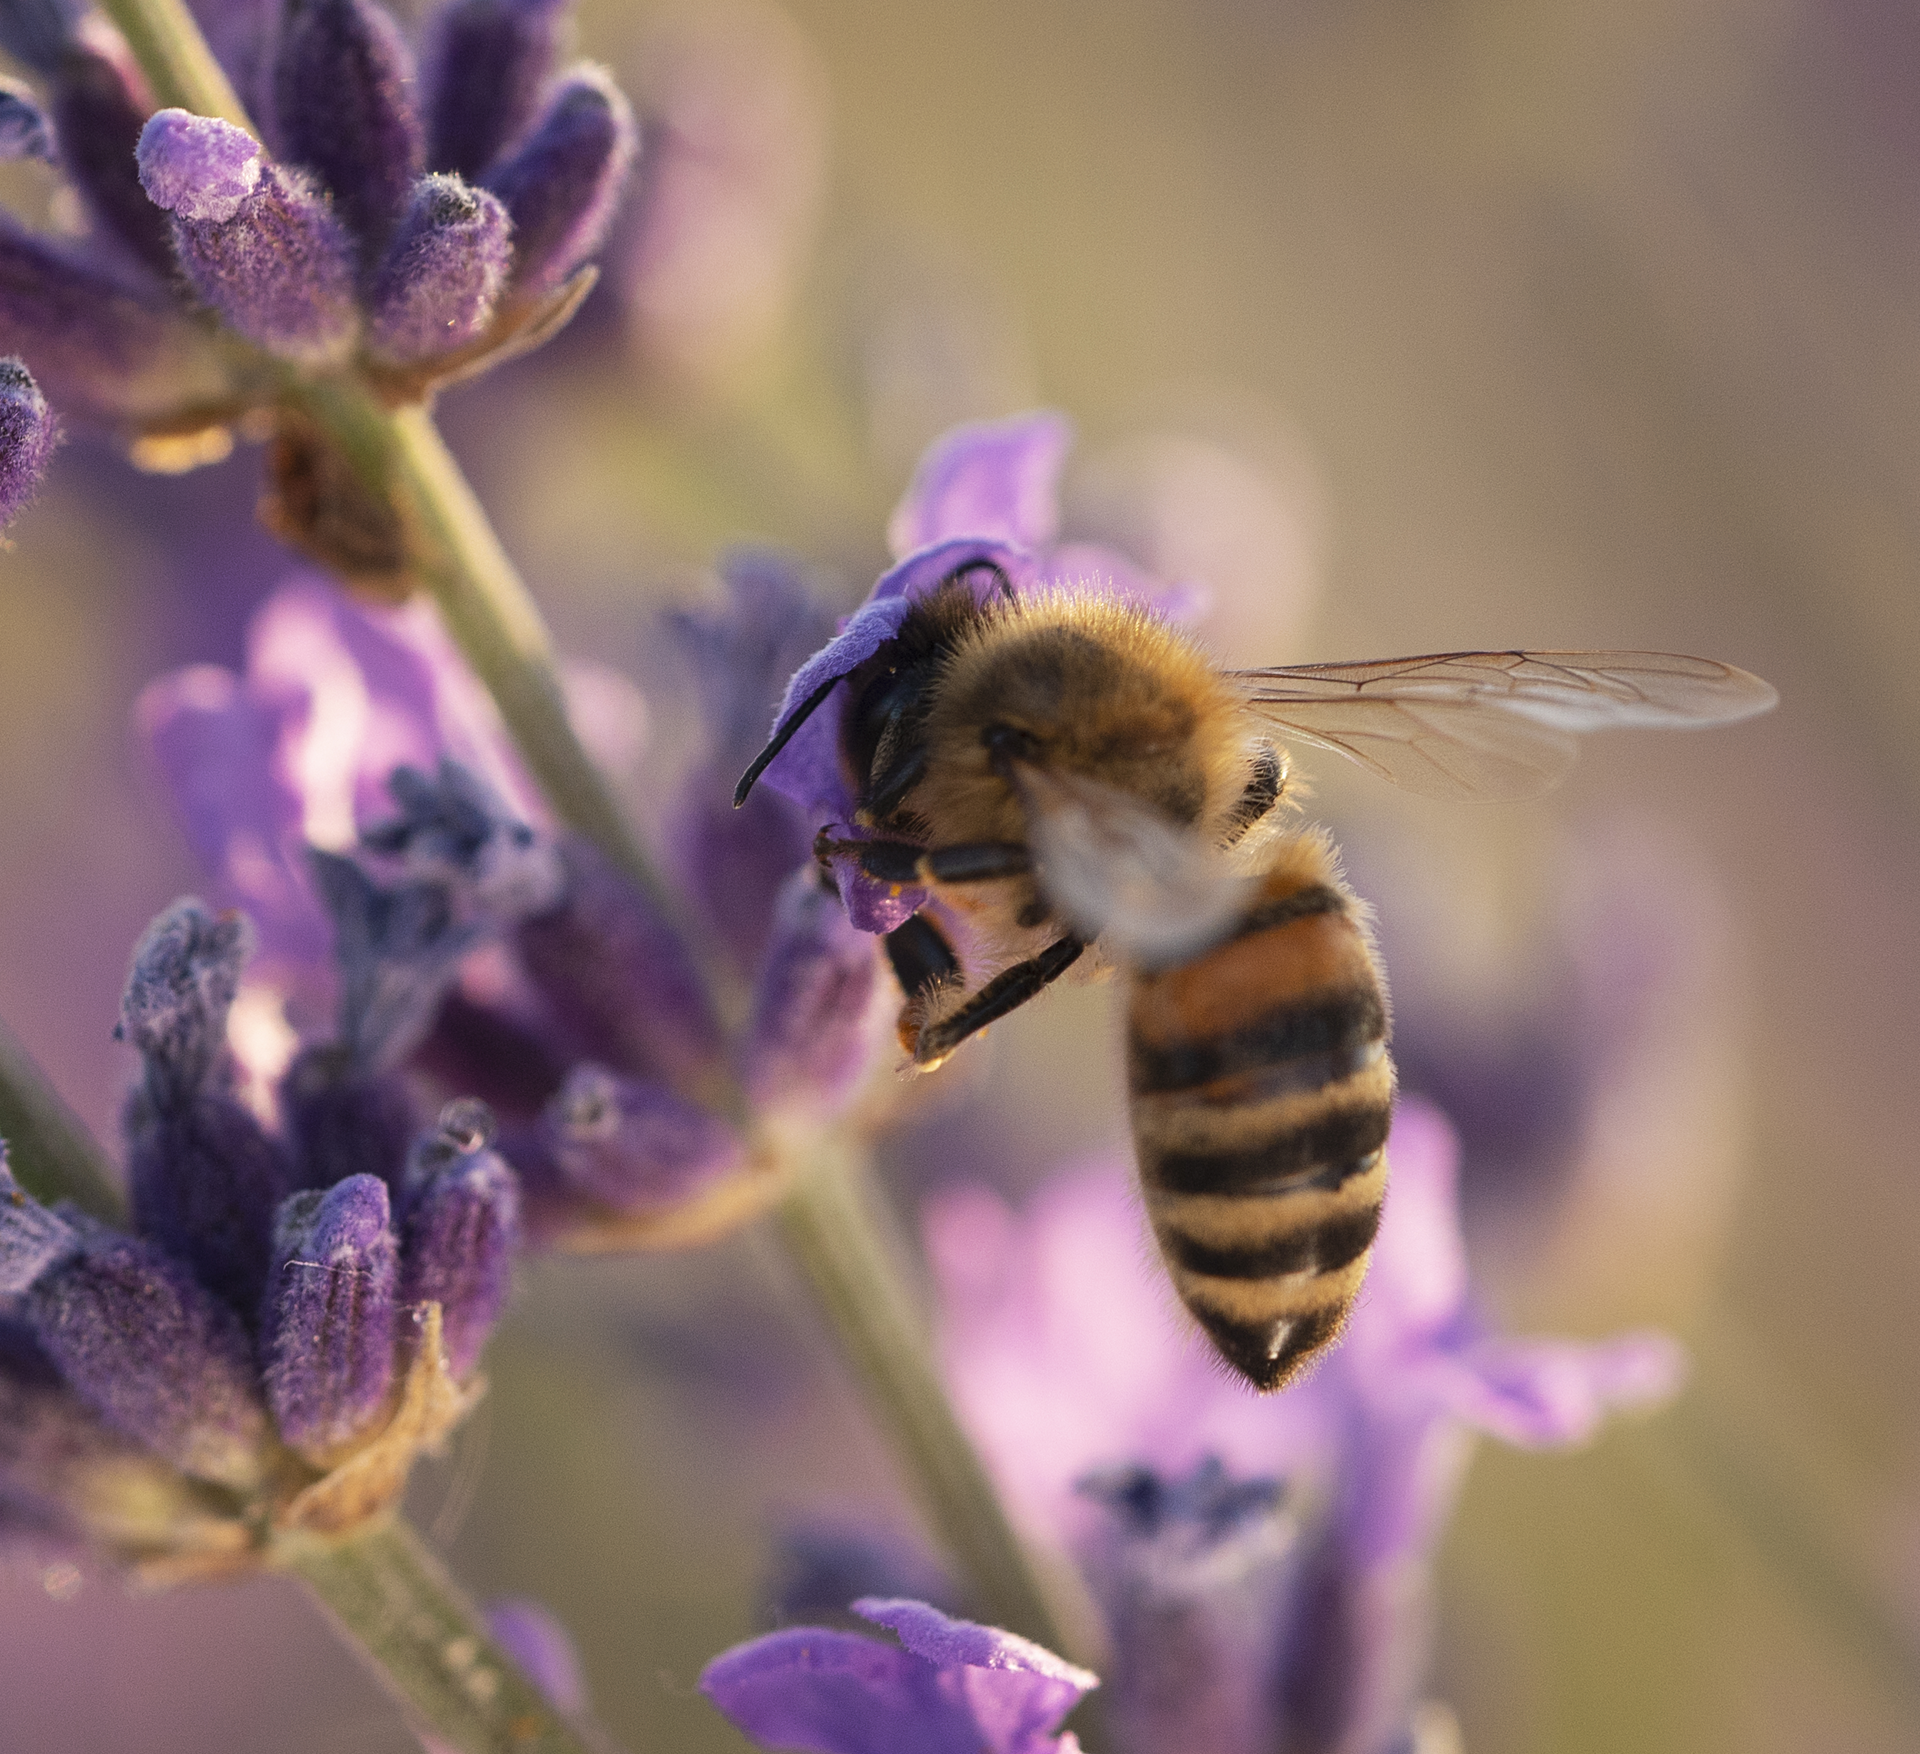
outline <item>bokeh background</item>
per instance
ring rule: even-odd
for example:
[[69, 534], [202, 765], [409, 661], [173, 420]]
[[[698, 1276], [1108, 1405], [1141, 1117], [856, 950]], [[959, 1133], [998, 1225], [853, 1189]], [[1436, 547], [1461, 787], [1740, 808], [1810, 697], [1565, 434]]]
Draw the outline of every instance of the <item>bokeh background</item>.
[[[1676, 1408], [1572, 1458], [1482, 1454], [1443, 1559], [1438, 1685], [1474, 1754], [1908, 1749], [1920, 1744], [1920, 922], [1920, 16], [1891, 0], [1039, 0], [822, 0], [661, 8], [597, 0], [581, 16], [582, 47], [616, 67], [649, 121], [650, 165], [595, 302], [561, 343], [447, 400], [444, 422], [566, 645], [628, 669], [656, 704], [640, 807], [672, 764], [683, 702], [652, 615], [710, 589], [715, 554], [746, 537], [798, 548], [846, 603], [880, 567], [884, 517], [925, 441], [953, 421], [1053, 403], [1079, 425], [1069, 520], [1214, 588], [1206, 636], [1235, 665], [1488, 645], [1668, 647], [1732, 659], [1779, 684], [1777, 713], [1727, 733], [1601, 740], [1565, 789], [1540, 804], [1448, 810], [1306, 763], [1360, 889], [1379, 904], [1408, 1081], [1445, 1103], [1463, 1131], [1474, 1267], [1504, 1321], [1581, 1334], [1658, 1321], [1695, 1349], [1694, 1384]], [[750, 1233], [697, 1256], [537, 1266], [491, 1355], [487, 1412], [416, 1488], [415, 1511], [477, 1592], [538, 1595], [577, 1632], [602, 1717], [634, 1750], [742, 1748], [692, 1689], [705, 1658], [753, 1630], [781, 1529], [802, 1516], [864, 1517], [910, 1538], [915, 1516], [770, 1241]], [[0, 564], [0, 1007], [86, 1118], [108, 1133], [131, 1067], [108, 1037], [130, 944], [147, 918], [199, 877], [127, 727], [138, 687], [179, 662], [239, 662], [245, 615], [288, 566], [249, 524], [256, 457], [162, 480], [76, 441]], [[395, 1754], [413, 1744], [302, 1596], [273, 1582], [138, 1601], [21, 1572], [0, 1579], [0, 1746], [64, 1754], [119, 1748]], [[1025, 1012], [886, 1155], [902, 1216], [933, 1185], [984, 1177], [1016, 1196], [1061, 1161], [1123, 1139], [1112, 992], [1089, 988]], [[46, 209], [38, 171], [8, 166], [5, 199]]]

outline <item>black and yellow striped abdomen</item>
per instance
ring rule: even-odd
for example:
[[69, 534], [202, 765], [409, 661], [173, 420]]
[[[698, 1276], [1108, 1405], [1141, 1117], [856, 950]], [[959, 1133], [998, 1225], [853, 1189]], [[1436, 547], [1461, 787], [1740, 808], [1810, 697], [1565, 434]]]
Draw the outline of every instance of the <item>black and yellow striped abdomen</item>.
[[1336, 1336], [1360, 1287], [1380, 1215], [1393, 1084], [1386, 1002], [1378, 965], [1325, 843], [1304, 836], [1282, 846], [1234, 936], [1179, 967], [1133, 974], [1129, 1011], [1129, 1076], [1132, 1124], [1147, 1209], [1177, 1291], [1231, 1364], [1264, 1390], [1279, 1389]]

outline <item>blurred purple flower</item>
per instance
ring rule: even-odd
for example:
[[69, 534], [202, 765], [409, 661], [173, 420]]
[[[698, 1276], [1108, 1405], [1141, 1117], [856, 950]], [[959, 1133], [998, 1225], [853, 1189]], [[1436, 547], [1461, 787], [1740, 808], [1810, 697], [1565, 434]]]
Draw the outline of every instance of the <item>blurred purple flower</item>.
[[0, 529], [4, 529], [35, 494], [60, 435], [54, 415], [26, 367], [17, 358], [0, 358]]
[[812, 1627], [778, 1632], [734, 1648], [707, 1664], [700, 1688], [742, 1731], [770, 1747], [843, 1754], [1073, 1754], [1078, 1740], [1058, 1730], [1059, 1722], [1099, 1680], [1029, 1641], [991, 1627], [953, 1619], [915, 1601], [863, 1598], [852, 1605], [857, 1614], [896, 1633], [898, 1647], [853, 1634]]
[[1111, 1531], [1073, 1486], [1123, 1465], [1174, 1481], [1214, 1457], [1237, 1479], [1279, 1478], [1298, 1502], [1326, 1507], [1304, 1530], [1273, 1657], [1280, 1719], [1305, 1748], [1384, 1754], [1404, 1734], [1417, 1701], [1428, 1635], [1427, 1568], [1453, 1504], [1476, 1431], [1535, 1449], [1585, 1442], [1611, 1409], [1652, 1405], [1674, 1392], [1683, 1366], [1673, 1342], [1649, 1332], [1594, 1344], [1501, 1338], [1474, 1309], [1457, 1220], [1455, 1141], [1436, 1110], [1403, 1102], [1388, 1149], [1393, 1178], [1369, 1276], [1342, 1342], [1310, 1377], [1281, 1396], [1259, 1397], [1218, 1369], [1147, 1261], [1137, 1200], [1117, 1166], [1101, 1165], [1053, 1183], [1018, 1220], [994, 1196], [970, 1191], [941, 1199], [927, 1214], [928, 1247], [942, 1295], [942, 1352], [955, 1398], [1019, 1516], [1054, 1541], [1096, 1555], [1096, 1571], [1116, 1578]]
[[[1054, 543], [1058, 528], [1058, 479], [1072, 435], [1064, 416], [1043, 411], [1009, 420], [959, 427], [929, 448], [888, 529], [897, 560], [832, 640], [801, 665], [789, 683], [770, 734], [777, 739], [812, 702], [812, 709], [764, 771], [764, 783], [805, 810], [810, 828], [857, 840], [865, 834], [855, 822], [855, 797], [838, 752], [845, 690], [835, 685], [897, 634], [915, 600], [956, 579], [983, 601], [1003, 589], [1023, 596], [1064, 584], [1086, 585], [1170, 614], [1185, 609], [1186, 591], [1149, 578], [1113, 549]], [[890, 932], [927, 901], [928, 891], [879, 883], [842, 856], [833, 867], [850, 918], [863, 932]]]

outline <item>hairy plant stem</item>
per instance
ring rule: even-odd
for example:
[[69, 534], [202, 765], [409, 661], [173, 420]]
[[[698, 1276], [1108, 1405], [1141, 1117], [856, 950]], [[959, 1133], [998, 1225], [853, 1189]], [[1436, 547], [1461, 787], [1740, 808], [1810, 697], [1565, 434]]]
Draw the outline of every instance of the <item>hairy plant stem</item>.
[[467, 1754], [608, 1754], [609, 1743], [562, 1717], [489, 1635], [482, 1618], [409, 1525], [392, 1520], [335, 1543], [303, 1543], [277, 1555], [279, 1562], [301, 1578], [407, 1714], [438, 1742]]
[[46, 1205], [68, 1199], [92, 1215], [113, 1223], [124, 1219], [125, 1202], [112, 1166], [77, 1116], [70, 1109], [4, 1022], [0, 1022], [0, 1138], [8, 1147], [8, 1165], [23, 1189]]

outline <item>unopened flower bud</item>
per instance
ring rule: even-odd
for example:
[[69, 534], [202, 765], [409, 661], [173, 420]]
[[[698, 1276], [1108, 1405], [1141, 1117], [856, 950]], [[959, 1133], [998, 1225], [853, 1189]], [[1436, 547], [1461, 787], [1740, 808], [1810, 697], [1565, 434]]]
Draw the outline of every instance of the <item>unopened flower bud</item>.
[[251, 929], [239, 913], [214, 914], [195, 897], [175, 902], [152, 922], [136, 947], [115, 1035], [140, 1051], [147, 1097], [156, 1109], [172, 1113], [184, 1108], [226, 1064], [226, 1023], [251, 946]]
[[[6, 526], [36, 492], [59, 436], [58, 425], [45, 398], [22, 362], [15, 357], [0, 358], [0, 527]], [[0, 129], [5, 127], [5, 115], [0, 112]]]
[[269, 1404], [285, 1441], [319, 1464], [366, 1431], [384, 1408], [393, 1379], [397, 1250], [391, 1227], [388, 1188], [379, 1177], [360, 1173], [324, 1190], [298, 1193], [282, 1204], [276, 1225], [274, 1266], [263, 1305], [261, 1343]]
[[455, 1101], [443, 1113], [439, 1130], [418, 1142], [404, 1180], [401, 1205], [403, 1231], [400, 1301], [411, 1306], [435, 1301], [442, 1306], [448, 1367], [456, 1381], [468, 1377], [508, 1295], [519, 1228], [520, 1189], [508, 1164], [491, 1149], [492, 1123], [482, 1104]]
[[547, 1154], [567, 1193], [626, 1214], [666, 1206], [691, 1198], [708, 1183], [740, 1166], [745, 1148], [726, 1121], [653, 1082], [625, 1078], [587, 1062], [574, 1069], [544, 1115]]
[[326, 1189], [352, 1175], [371, 1174], [397, 1188], [421, 1120], [402, 1074], [367, 1070], [342, 1044], [325, 1044], [304, 1048], [293, 1061], [279, 1089], [285, 1127], [295, 1153], [295, 1171], [300, 1187]]
[[26, 1291], [45, 1269], [80, 1246], [80, 1238], [69, 1224], [26, 1194], [6, 1167], [6, 1147], [0, 1142], [0, 1294], [15, 1294]]
[[424, 72], [429, 139], [428, 164], [474, 181], [480, 178], [502, 151], [517, 140], [533, 120], [554, 59], [564, 0], [450, 0], [434, 16]]
[[200, 1285], [185, 1266], [145, 1242], [105, 1236], [42, 1274], [22, 1300], [21, 1314], [68, 1384], [107, 1424], [194, 1476], [245, 1490], [258, 1480], [266, 1417], [256, 1393], [251, 1345], [235, 1313]]
[[488, 327], [508, 275], [511, 221], [497, 196], [469, 186], [457, 176], [435, 174], [420, 179], [371, 284], [369, 307], [372, 345], [387, 359], [406, 364], [453, 350], [476, 338]]

